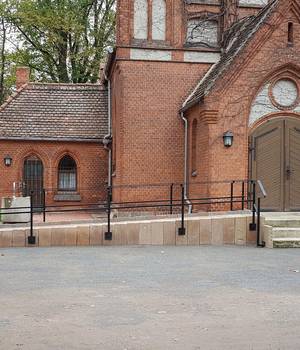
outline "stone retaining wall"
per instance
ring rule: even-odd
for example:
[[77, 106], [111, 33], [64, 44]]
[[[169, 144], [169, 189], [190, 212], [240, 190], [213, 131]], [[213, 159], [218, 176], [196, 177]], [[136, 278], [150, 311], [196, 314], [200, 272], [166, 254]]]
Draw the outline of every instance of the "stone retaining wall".
[[[241, 245], [254, 244], [256, 240], [256, 232], [249, 231], [250, 215], [219, 215], [215, 216], [188, 217], [185, 222], [186, 228], [186, 236], [178, 236], [177, 230], [180, 225], [180, 219], [164, 219], [136, 221], [131, 221], [112, 223], [111, 228], [113, 235], [112, 241], [104, 241], [104, 233], [107, 229], [107, 225], [102, 223], [96, 223], [56, 225], [39, 226], [34, 229], [34, 234], [36, 237], [36, 246], [42, 247], [57, 246], [84, 246], [115, 245], [210, 245], [236, 244]], [[0, 247], [21, 247], [28, 246], [27, 241], [27, 237], [30, 233], [29, 228], [10, 227], [0, 229]]]

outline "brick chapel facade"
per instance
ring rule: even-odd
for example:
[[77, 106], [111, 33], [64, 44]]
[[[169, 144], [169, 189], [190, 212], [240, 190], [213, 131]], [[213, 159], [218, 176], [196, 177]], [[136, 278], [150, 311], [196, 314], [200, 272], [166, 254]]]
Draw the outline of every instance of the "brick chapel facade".
[[[211, 185], [224, 180], [235, 179], [259, 179], [263, 181], [269, 196], [264, 201], [264, 208], [272, 210], [300, 210], [300, 158], [298, 150], [300, 144], [299, 103], [300, 41], [300, 2], [296, 0], [239, 0], [119, 0], [117, 8], [117, 25], [116, 48], [110, 56], [106, 69], [106, 75], [111, 83], [112, 97], [112, 182], [116, 186], [115, 195], [122, 200], [137, 196], [136, 191], [122, 191], [122, 184], [173, 183], [186, 183], [186, 197], [228, 194], [228, 185]], [[232, 147], [224, 147], [224, 136], [228, 131], [233, 137]]]
[[[227, 194], [228, 188], [222, 181], [254, 178], [262, 180], [269, 195], [263, 206], [271, 210], [300, 210], [300, 204], [300, 88], [300, 0], [141, 0], [117, 0], [116, 46], [110, 53], [102, 75], [101, 84], [96, 86], [71, 86], [25, 83], [0, 110], [0, 148], [2, 157], [9, 155], [13, 160], [11, 168], [1, 164], [1, 189], [11, 190], [13, 181], [23, 180], [25, 160], [42, 160], [44, 172], [43, 181], [52, 190], [51, 201], [63, 200], [88, 202], [105, 198], [105, 187], [112, 184], [114, 201], [136, 200], [167, 196], [168, 184], [185, 184], [185, 196], [190, 198], [196, 195], [209, 196]], [[232, 145], [224, 144], [224, 135], [229, 135]], [[32, 119], [24, 105], [36, 111]], [[18, 128], [14, 129], [15, 112], [19, 121]], [[72, 169], [71, 175], [63, 175], [68, 167]], [[39, 112], [47, 106], [46, 116]], [[99, 191], [87, 191], [96, 187]]]

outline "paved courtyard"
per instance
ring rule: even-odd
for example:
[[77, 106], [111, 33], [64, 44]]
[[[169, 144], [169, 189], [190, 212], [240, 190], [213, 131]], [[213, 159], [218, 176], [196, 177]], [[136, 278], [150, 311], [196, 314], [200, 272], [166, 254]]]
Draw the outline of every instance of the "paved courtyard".
[[121, 350], [200, 349], [206, 350], [259, 349], [266, 350], [300, 349], [300, 250], [272, 250], [247, 247], [107, 247], [89, 248], [14, 249], [0, 249], [0, 349], [44, 350], [79, 349]]

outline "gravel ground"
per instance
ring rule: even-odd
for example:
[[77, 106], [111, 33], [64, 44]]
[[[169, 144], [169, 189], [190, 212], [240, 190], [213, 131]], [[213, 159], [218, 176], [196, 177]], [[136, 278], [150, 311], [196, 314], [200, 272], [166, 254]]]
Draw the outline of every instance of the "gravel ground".
[[247, 247], [106, 247], [88, 248], [58, 248], [0, 249], [0, 349], [39, 350], [86, 349], [111, 350], [210, 349], [214, 350], [253, 349], [267, 350], [272, 349], [300, 349], [300, 250], [272, 250]]

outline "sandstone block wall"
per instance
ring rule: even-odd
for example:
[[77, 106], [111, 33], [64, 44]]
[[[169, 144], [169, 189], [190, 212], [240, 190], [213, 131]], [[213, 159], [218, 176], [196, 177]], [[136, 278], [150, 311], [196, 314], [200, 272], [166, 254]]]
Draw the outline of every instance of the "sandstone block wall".
[[[112, 234], [112, 241], [107, 241], [104, 239], [107, 228], [106, 224], [100, 223], [38, 226], [34, 228], [34, 233], [37, 247], [64, 246], [99, 246], [104, 245], [108, 246], [119, 245], [187, 245], [195, 246], [204, 245], [215, 245], [220, 246], [228, 244], [244, 245], [249, 244], [255, 244], [256, 240], [256, 233], [249, 231], [250, 215], [225, 215], [194, 217], [190, 217], [185, 221], [186, 235], [182, 236], [178, 236], [178, 229], [182, 223], [178, 218], [155, 220], [149, 220], [112, 223], [111, 228]], [[30, 233], [29, 228], [21, 228], [5, 227], [0, 229], [0, 248], [17, 247], [23, 247], [28, 246], [27, 239]]]

